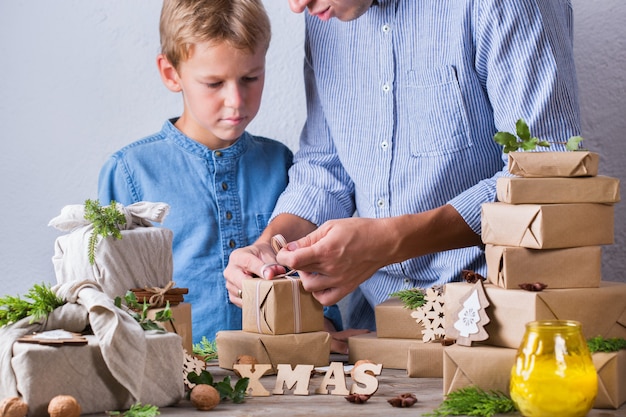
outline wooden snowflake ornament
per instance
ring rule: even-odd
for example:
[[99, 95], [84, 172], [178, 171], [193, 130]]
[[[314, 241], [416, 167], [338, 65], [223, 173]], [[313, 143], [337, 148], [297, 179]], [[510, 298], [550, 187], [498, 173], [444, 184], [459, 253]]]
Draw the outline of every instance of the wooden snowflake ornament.
[[416, 319], [417, 323], [421, 323], [424, 327], [422, 331], [423, 336], [422, 341], [427, 342], [438, 341], [444, 338], [445, 334], [444, 317], [444, 311], [443, 307], [444, 303], [443, 294], [441, 287], [432, 287], [427, 289], [424, 298], [425, 302], [423, 306], [412, 312], [411, 316]]
[[461, 305], [457, 311], [452, 317], [457, 320], [453, 322], [453, 326], [446, 329], [446, 332], [449, 337], [456, 339], [456, 344], [467, 346], [471, 346], [472, 341], [481, 341], [486, 340], [489, 336], [484, 328], [490, 321], [490, 320], [485, 310], [489, 305], [484, 289], [482, 280], [478, 280], [471, 288], [466, 295], [459, 300]]
[[202, 371], [206, 369], [206, 363], [203, 361], [191, 355], [185, 350], [183, 349], [184, 353], [183, 374], [183, 378], [185, 386], [189, 389], [194, 388], [196, 384], [189, 382], [188, 378], [188, 374], [192, 372], [196, 374], [196, 375], [200, 375]]

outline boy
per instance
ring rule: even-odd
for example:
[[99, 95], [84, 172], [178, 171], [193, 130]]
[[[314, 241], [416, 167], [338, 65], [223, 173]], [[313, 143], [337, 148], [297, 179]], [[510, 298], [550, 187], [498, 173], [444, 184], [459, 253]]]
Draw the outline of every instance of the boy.
[[112, 155], [102, 168], [99, 179], [99, 198], [102, 205], [114, 200], [125, 205], [140, 201], [164, 202], [170, 205], [170, 213], [161, 225], [173, 231], [174, 280], [177, 287], [190, 288], [184, 300], [192, 304], [192, 324], [193, 342], [197, 343], [205, 336], [212, 341], [217, 331], [225, 329], [241, 329], [241, 309], [230, 302], [223, 275], [223, 271], [233, 250], [253, 243], [265, 228], [277, 199], [287, 183], [287, 171], [292, 162], [292, 152], [284, 145], [276, 141], [251, 135], [244, 130], [259, 110], [264, 82], [265, 58], [271, 35], [269, 19], [260, 0], [164, 0], [160, 22], [161, 53], [157, 57], [157, 66], [163, 82], [170, 91], [182, 94], [183, 111], [180, 117], [165, 121], [161, 131], [127, 146]]

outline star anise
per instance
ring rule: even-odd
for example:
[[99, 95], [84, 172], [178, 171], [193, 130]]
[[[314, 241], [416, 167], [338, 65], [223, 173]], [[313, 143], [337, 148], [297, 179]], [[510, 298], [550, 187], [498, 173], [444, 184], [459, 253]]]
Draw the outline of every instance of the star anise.
[[417, 401], [417, 399], [415, 395], [411, 393], [405, 393], [397, 396], [388, 400], [388, 401], [393, 407], [397, 407], [404, 408], [413, 406]]
[[482, 276], [474, 271], [470, 270], [462, 270], [462, 278], [467, 282], [471, 284], [473, 284], [479, 281], [480, 280], [485, 281], [486, 279]]
[[366, 402], [371, 396], [372, 395], [362, 394], [348, 394], [350, 395], [344, 397], [347, 401], [353, 403], [358, 404], [362, 404]]
[[529, 291], [535, 292], [539, 292], [548, 287], [547, 286], [547, 285], [543, 283], [539, 282], [535, 282], [533, 283], [525, 283], [519, 284], [519, 287], [524, 290]]

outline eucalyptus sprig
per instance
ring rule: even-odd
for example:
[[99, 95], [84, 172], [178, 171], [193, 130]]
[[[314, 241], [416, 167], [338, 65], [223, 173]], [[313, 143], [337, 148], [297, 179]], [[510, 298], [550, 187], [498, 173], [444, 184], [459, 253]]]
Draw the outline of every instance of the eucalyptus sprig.
[[19, 296], [7, 296], [0, 298], [0, 328], [16, 322], [26, 317], [31, 316], [30, 324], [46, 316], [56, 308], [61, 306], [66, 303], [52, 291], [50, 285], [43, 283], [41, 284], [36, 284], [28, 290], [23, 299]]
[[153, 330], [163, 334], [167, 331], [158, 323], [173, 321], [172, 313], [169, 302], [167, 302], [165, 307], [156, 313], [154, 320], [148, 318], [147, 315], [150, 306], [147, 302], [139, 303], [137, 300], [136, 296], [132, 291], [128, 291], [124, 296], [125, 308], [122, 302], [122, 298], [118, 296], [114, 300], [114, 304], [119, 308], [123, 309], [135, 319], [141, 326], [144, 331]]
[[121, 226], [126, 225], [126, 219], [123, 213], [118, 210], [116, 202], [112, 200], [109, 206], [103, 207], [100, 205], [99, 201], [87, 199], [84, 205], [85, 211], [84, 218], [93, 224], [93, 229], [88, 242], [88, 256], [90, 264], [94, 265], [95, 259], [95, 251], [99, 236], [103, 237], [112, 236], [118, 239], [122, 239], [122, 235], [120, 230]]
[[422, 414], [425, 416], [431, 417], [452, 416], [471, 416], [490, 417], [496, 414], [510, 413], [517, 411], [515, 405], [512, 400], [503, 393], [499, 391], [486, 391], [476, 387], [470, 386], [453, 391], [449, 393], [439, 407], [431, 413]]
[[598, 336], [588, 340], [587, 343], [589, 349], [591, 353], [598, 352], [616, 352], [623, 349], [626, 349], [626, 339], [622, 338], [605, 338]]
[[200, 342], [192, 345], [193, 353], [201, 357], [206, 362], [217, 359], [218, 358], [217, 351], [216, 341], [209, 341], [204, 335]]
[[190, 372], [187, 376], [188, 381], [194, 384], [205, 384], [213, 386], [220, 394], [220, 400], [230, 400], [237, 404], [245, 401], [245, 397], [249, 382], [249, 378], [245, 377], [240, 379], [232, 387], [230, 376], [226, 376], [221, 382], [214, 382], [212, 374], [206, 370], [202, 370], [200, 374], [196, 374], [195, 372]]
[[426, 302], [425, 297], [425, 293], [423, 289], [419, 288], [412, 288], [408, 289], [400, 290], [390, 294], [390, 297], [396, 297], [400, 299], [404, 304], [405, 308], [409, 309], [414, 310], [423, 306]]
[[[525, 151], [529, 151], [534, 150], [538, 147], [551, 147], [549, 142], [538, 138], [531, 135], [530, 130], [526, 122], [522, 119], [518, 119], [516, 123], [516, 135], [509, 132], [497, 132], [493, 138], [495, 142], [503, 146], [503, 152], [507, 153], [520, 150]], [[570, 151], [575, 151], [580, 149], [580, 143], [584, 139], [580, 136], [571, 136], [565, 144], [565, 148]]]
[[115, 411], [108, 411], [107, 415], [111, 416], [132, 417], [154, 417], [160, 414], [159, 407], [147, 404], [136, 403], [131, 406], [130, 409], [125, 412]]

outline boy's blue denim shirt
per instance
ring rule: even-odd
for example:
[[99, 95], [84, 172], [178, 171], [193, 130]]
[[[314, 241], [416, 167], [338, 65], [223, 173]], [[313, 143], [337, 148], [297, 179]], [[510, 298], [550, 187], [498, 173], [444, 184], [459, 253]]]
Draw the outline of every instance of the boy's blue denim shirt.
[[[245, 133], [230, 147], [213, 151], [186, 136], [174, 126], [176, 118], [165, 122], [160, 132], [135, 142], [114, 153], [101, 169], [99, 180], [99, 201], [106, 206], [113, 200], [126, 205], [141, 201], [162, 202], [170, 204], [170, 212], [161, 225], [173, 231], [174, 281], [177, 287], [190, 289], [184, 300], [192, 304], [192, 324], [193, 342], [198, 343], [204, 336], [213, 341], [218, 330], [241, 330], [241, 309], [229, 302], [223, 272], [234, 249], [253, 244], [266, 226], [278, 197], [287, 185], [288, 177], [287, 172], [292, 163], [292, 153], [287, 146], [277, 141]], [[337, 307], [326, 312], [338, 328], [342, 327]]]

